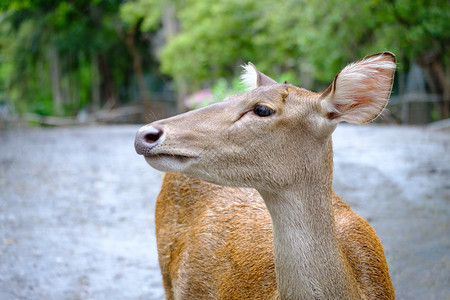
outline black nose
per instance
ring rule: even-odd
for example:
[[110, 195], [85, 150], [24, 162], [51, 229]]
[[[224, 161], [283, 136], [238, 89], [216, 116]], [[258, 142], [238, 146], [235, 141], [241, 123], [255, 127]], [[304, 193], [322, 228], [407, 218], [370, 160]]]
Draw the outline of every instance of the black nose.
[[160, 139], [164, 132], [163, 130], [150, 125], [151, 126], [145, 126], [140, 129], [139, 130], [136, 135], [135, 142], [135, 149], [138, 155], [149, 155], [154, 147], [160, 144]]

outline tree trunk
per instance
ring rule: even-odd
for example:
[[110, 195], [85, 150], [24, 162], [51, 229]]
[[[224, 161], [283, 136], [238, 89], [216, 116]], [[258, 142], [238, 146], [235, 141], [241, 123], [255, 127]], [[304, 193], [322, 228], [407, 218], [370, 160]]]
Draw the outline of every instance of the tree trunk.
[[[176, 17], [176, 11], [174, 5], [171, 3], [167, 3], [163, 10], [162, 20], [162, 24], [163, 32], [166, 43], [172, 39], [175, 35], [179, 33], [180, 29], [179, 23]], [[178, 113], [186, 112], [187, 108], [183, 100], [188, 96], [188, 85], [185, 79], [180, 76], [175, 75], [174, 79], [177, 89], [177, 109]]]
[[439, 104], [440, 116], [441, 119], [445, 119], [449, 117], [450, 99], [450, 75], [447, 68], [445, 71], [442, 61], [442, 57], [438, 54], [434, 53], [427, 53], [419, 57], [418, 62], [423, 68], [425, 72], [425, 78], [430, 89], [432, 94], [439, 95], [443, 95], [443, 101], [440, 106]]
[[116, 87], [109, 65], [108, 57], [104, 54], [98, 54], [98, 69], [100, 73], [100, 77], [102, 80], [101, 85], [102, 93], [103, 98], [107, 101], [105, 103], [109, 108], [113, 108], [117, 106], [118, 102], [118, 96]]
[[59, 55], [58, 51], [55, 46], [50, 46], [49, 53], [50, 62], [51, 82], [52, 87], [53, 105], [53, 113], [57, 115], [62, 114], [62, 106], [63, 98], [62, 100], [61, 81], [61, 77], [60, 66]]
[[140, 96], [140, 99], [144, 106], [149, 108], [151, 100], [150, 93], [146, 84], [143, 70], [142, 65], [142, 59], [140, 54], [136, 46], [136, 37], [139, 25], [139, 23], [134, 26], [126, 33], [125, 40], [127, 46], [130, 54], [132, 58], [133, 66], [133, 70], [136, 77], [137, 82]]
[[97, 54], [93, 54], [91, 60], [92, 79], [91, 83], [92, 85], [91, 95], [92, 99], [92, 108], [94, 112], [100, 110], [101, 106], [101, 90], [100, 85], [99, 66], [99, 62]]
[[435, 74], [437, 83], [440, 87], [440, 91], [442, 92], [443, 98], [441, 118], [444, 119], [448, 118], [449, 116], [450, 89], [449, 82], [449, 74], [445, 72], [442, 61], [440, 60], [435, 59], [431, 64], [430, 68], [434, 74]]
[[445, 118], [449, 118], [450, 112], [450, 64], [446, 66], [445, 75], [445, 81], [444, 100], [444, 113], [443, 117]]

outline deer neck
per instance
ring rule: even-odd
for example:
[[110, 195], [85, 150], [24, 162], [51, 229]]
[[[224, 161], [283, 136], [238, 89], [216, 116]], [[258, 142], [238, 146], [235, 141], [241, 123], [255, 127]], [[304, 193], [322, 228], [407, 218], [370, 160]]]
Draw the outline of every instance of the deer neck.
[[[359, 299], [356, 282], [343, 255], [337, 240], [333, 213], [331, 204], [332, 158], [328, 157], [325, 164], [309, 165], [307, 173], [301, 175], [306, 179], [297, 185], [289, 187], [279, 191], [260, 191], [272, 218], [274, 251], [278, 290], [282, 299]], [[321, 174], [321, 176], [314, 176], [314, 174]]]

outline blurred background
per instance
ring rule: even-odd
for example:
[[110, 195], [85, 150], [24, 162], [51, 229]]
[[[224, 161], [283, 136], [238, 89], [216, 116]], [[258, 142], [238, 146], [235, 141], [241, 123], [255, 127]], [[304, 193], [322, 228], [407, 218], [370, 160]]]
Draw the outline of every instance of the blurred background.
[[242, 65], [250, 61], [272, 78], [316, 91], [326, 90], [338, 71], [347, 64], [367, 55], [388, 50], [397, 54], [398, 65], [392, 96], [388, 108], [377, 123], [360, 126], [341, 124], [333, 135], [335, 160], [333, 188], [374, 227], [382, 241], [398, 299], [450, 299], [450, 108], [450, 1], [446, 0], [286, 0], [282, 1], [254, 0], [142, 0], [128, 1], [110, 0], [76, 1], [24, 0], [20, 1], [0, 0], [0, 299], [55, 300], [164, 299], [156, 249], [154, 226], [155, 203], [163, 174], [151, 168], [134, 151], [134, 136], [141, 124], [206, 105], [243, 90], [239, 81]]
[[155, 118], [160, 118], [220, 100], [226, 95], [240, 90], [238, 78], [242, 64], [251, 61], [263, 72], [280, 81], [284, 81], [316, 91], [324, 90], [339, 70], [348, 63], [372, 53], [387, 50], [394, 52], [398, 60], [398, 70], [389, 110], [380, 121], [401, 124], [424, 124], [448, 118], [450, 97], [450, 2], [446, 0], [371, 0], [367, 1], [293, 0], [280, 1], [252, 0], [207, 1], [201, 0], [135, 0], [51, 1], [47, 0], [21, 1], [3, 0], [0, 5], [0, 127], [22, 124], [67, 125], [97, 122], [146, 122]]

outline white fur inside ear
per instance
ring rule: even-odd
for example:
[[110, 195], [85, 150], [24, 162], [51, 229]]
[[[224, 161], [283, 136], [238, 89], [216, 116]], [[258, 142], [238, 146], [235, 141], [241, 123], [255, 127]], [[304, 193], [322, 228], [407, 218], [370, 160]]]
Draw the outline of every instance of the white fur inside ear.
[[258, 80], [257, 76], [258, 76], [256, 71], [254, 67], [249, 64], [247, 65], [242, 65], [243, 71], [240, 77], [241, 79], [242, 84], [246, 87], [247, 91], [254, 90], [257, 86], [257, 80]]
[[390, 95], [392, 84], [392, 77], [396, 68], [396, 64], [382, 55], [365, 58], [347, 66], [338, 74], [333, 83], [333, 93], [321, 103], [322, 108], [335, 116], [335, 121], [346, 121], [352, 123], [363, 123], [371, 121], [381, 113], [386, 105]]
[[370, 83], [376, 83], [377, 85], [373, 86], [372, 92], [375, 93], [379, 90], [377, 88], [383, 87], [386, 81], [390, 82], [392, 73], [396, 68], [396, 64], [389, 60], [385, 60], [383, 56], [379, 55], [380, 56], [373, 56], [351, 64], [345, 67], [338, 76], [336, 83], [336, 91], [344, 98], [346, 98], [346, 92], [353, 92], [355, 88], [346, 85], [367, 84], [367, 80], [371, 80], [376, 79]]

